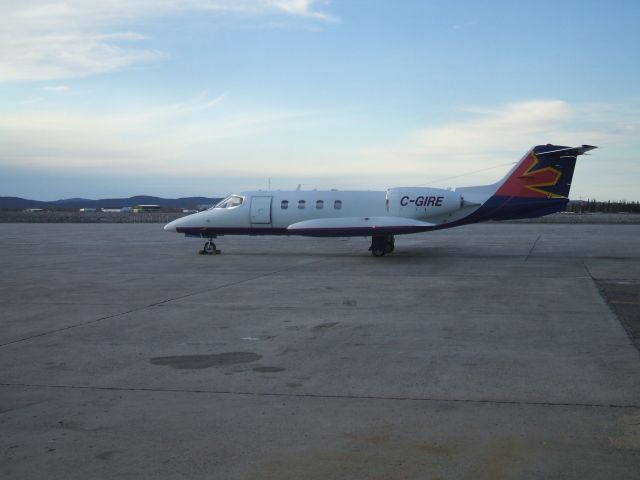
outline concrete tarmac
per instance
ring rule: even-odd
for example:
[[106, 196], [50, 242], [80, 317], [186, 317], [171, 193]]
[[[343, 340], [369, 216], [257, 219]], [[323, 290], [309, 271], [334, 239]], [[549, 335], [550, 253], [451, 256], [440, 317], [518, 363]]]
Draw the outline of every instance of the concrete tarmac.
[[[396, 253], [379, 259], [369, 255], [367, 239], [321, 239], [265, 237], [224, 237], [217, 240], [222, 255], [197, 256], [203, 242], [163, 231], [160, 224], [1, 224], [0, 229], [0, 477], [10, 479], [384, 479], [501, 478], [640, 479], [640, 355], [632, 339], [640, 307], [640, 225], [481, 224], [432, 233], [397, 237]], [[624, 307], [624, 327], [615, 312]]]

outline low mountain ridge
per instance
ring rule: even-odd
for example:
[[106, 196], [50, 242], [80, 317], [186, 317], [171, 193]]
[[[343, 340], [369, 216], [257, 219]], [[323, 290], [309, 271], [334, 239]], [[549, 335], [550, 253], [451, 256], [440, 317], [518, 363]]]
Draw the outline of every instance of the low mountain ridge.
[[52, 209], [106, 208], [111, 208], [132, 207], [138, 205], [158, 205], [164, 208], [185, 208], [194, 209], [199, 205], [211, 205], [219, 202], [222, 198], [198, 197], [183, 197], [175, 199], [168, 199], [160, 197], [144, 195], [139, 195], [127, 198], [112, 198], [95, 200], [78, 198], [63, 199], [54, 201], [41, 201], [33, 200], [17, 197], [0, 197], [0, 209], [29, 209], [33, 208]]

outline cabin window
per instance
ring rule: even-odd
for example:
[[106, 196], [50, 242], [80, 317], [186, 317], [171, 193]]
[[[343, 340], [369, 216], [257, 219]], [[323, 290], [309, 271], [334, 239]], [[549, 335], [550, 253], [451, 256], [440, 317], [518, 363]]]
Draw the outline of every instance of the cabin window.
[[300, 209], [304, 209], [306, 207], [306, 203], [305, 200], [299, 200], [298, 204], [298, 208]]
[[323, 209], [324, 205], [324, 201], [322, 200], [317, 200], [316, 203], [316, 209]]
[[281, 209], [285, 210], [288, 209], [288, 200], [282, 200], [281, 203]]
[[334, 205], [334, 209], [339, 210], [342, 208], [342, 201], [340, 200], [335, 200]]
[[237, 207], [242, 205], [244, 201], [244, 197], [237, 195], [230, 195], [217, 204], [214, 208], [219, 209], [225, 209]]

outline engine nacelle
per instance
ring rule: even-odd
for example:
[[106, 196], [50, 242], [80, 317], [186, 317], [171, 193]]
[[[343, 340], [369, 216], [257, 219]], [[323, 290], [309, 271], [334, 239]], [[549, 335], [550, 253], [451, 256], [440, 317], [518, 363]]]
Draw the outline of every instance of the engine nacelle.
[[408, 187], [388, 188], [386, 197], [388, 210], [390, 215], [409, 218], [422, 219], [447, 214], [462, 208], [464, 204], [464, 199], [457, 193], [448, 190], [432, 188]]

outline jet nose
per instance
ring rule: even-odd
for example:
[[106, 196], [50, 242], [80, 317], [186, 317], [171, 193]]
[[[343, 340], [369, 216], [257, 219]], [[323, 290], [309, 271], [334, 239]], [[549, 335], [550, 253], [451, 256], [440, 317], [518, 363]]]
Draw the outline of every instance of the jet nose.
[[176, 232], [176, 225], [178, 221], [179, 220], [175, 220], [165, 225], [164, 228], [165, 231], [174, 232]]

